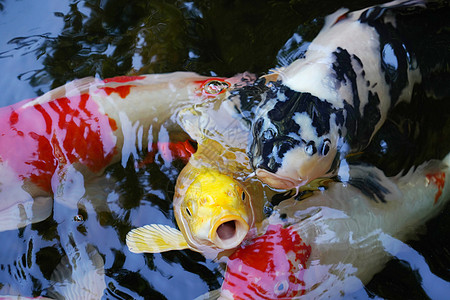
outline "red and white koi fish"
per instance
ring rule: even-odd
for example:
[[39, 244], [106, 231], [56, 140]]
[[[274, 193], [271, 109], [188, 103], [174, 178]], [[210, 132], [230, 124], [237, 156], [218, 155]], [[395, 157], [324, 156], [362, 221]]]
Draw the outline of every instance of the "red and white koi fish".
[[[64, 184], [87, 179], [102, 172], [109, 165], [120, 160], [124, 163], [138, 150], [153, 147], [148, 145], [153, 139], [151, 128], [166, 122], [182, 107], [192, 105], [223, 93], [224, 89], [241, 82], [239, 76], [228, 79], [201, 76], [191, 72], [174, 72], [176, 73], [135, 76], [122, 76], [102, 80], [91, 78], [76, 80], [32, 100], [26, 100], [0, 109], [0, 230], [12, 229], [45, 219], [51, 213], [51, 197], [56, 195]], [[173, 125], [179, 128], [175, 120]]]
[[[247, 245], [243, 244], [229, 259], [221, 291], [220, 299], [302, 299], [302, 295], [307, 299], [341, 298], [361, 289], [384, 265], [393, 256], [400, 255], [409, 247], [402, 242], [413, 237], [418, 227], [437, 214], [450, 202], [450, 153], [443, 162], [437, 161], [427, 162], [403, 176], [388, 178], [379, 170], [369, 166], [357, 166], [350, 170], [353, 181], [364, 181], [384, 194], [385, 202], [377, 202], [372, 200], [366, 191], [340, 182], [332, 182], [327, 189], [301, 201], [291, 200], [282, 201], [260, 229], [262, 234]], [[447, 289], [450, 285], [443, 282]]]

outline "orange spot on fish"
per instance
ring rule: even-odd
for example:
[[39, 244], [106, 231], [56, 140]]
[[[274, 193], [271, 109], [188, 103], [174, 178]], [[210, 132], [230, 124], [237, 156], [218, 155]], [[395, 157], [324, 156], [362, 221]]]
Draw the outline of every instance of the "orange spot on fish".
[[333, 25], [334, 25], [339, 22], [347, 18], [348, 16], [348, 12], [345, 13], [339, 16], [336, 20]]
[[116, 131], [118, 128], [117, 124], [115, 120], [111, 118], [108, 118], [109, 124], [112, 130], [112, 131]]
[[110, 95], [113, 93], [117, 93], [123, 99], [127, 97], [129, 95], [131, 87], [134, 87], [134, 85], [121, 85], [123, 86], [111, 87], [100, 87], [98, 88], [103, 90], [108, 94], [106, 95]]
[[123, 83], [139, 80], [142, 80], [146, 78], [146, 76], [115, 76], [117, 77], [108, 78], [103, 80], [104, 83], [114, 82]]
[[430, 182], [436, 185], [438, 189], [437, 193], [435, 195], [435, 202], [436, 204], [438, 200], [442, 194], [443, 189], [445, 185], [445, 176], [446, 176], [445, 172], [441, 172], [439, 173], [427, 174], [426, 177], [428, 182]]
[[93, 172], [99, 172], [110, 163], [116, 151], [115, 138], [112, 132], [113, 128], [117, 128], [115, 121], [99, 111], [97, 103], [87, 94], [67, 98], [60, 98], [52, 101], [23, 108], [23, 106], [28, 100], [0, 109], [0, 156], [15, 171], [17, 176], [23, 180], [29, 179], [47, 192], [51, 192], [51, 179], [57, 168], [64, 164], [79, 163], [85, 165]]
[[305, 283], [303, 279], [304, 270], [311, 253], [311, 247], [303, 242], [298, 233], [288, 228], [284, 228], [280, 225], [269, 225], [265, 234], [254, 239], [251, 244], [242, 246], [231, 255], [228, 262], [222, 290], [227, 290], [233, 295], [234, 299], [288, 299], [298, 296], [305, 294]]

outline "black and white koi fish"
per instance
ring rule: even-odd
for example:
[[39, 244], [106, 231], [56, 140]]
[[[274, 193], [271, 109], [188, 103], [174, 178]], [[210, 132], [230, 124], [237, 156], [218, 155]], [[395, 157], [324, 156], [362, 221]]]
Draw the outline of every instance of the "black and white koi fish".
[[386, 120], [389, 110], [399, 102], [411, 100], [414, 85], [421, 82], [421, 75], [415, 54], [397, 30], [396, 13], [415, 7], [425, 6], [422, 1], [394, 1], [389, 3], [351, 12], [346, 9], [341, 9], [326, 18], [324, 27], [312, 42], [302, 58], [298, 59], [288, 66], [267, 77], [269, 89], [264, 93], [252, 126], [252, 135], [248, 153], [257, 177], [274, 188], [286, 189], [297, 188], [308, 183], [316, 178], [334, 174], [339, 165], [339, 160], [347, 154], [359, 151], [365, 148]]

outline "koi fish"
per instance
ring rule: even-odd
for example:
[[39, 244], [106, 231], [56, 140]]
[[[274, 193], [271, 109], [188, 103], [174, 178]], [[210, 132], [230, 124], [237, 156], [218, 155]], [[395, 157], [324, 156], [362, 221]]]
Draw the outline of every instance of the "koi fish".
[[198, 105], [184, 109], [178, 115], [182, 126], [198, 144], [198, 149], [190, 158], [188, 163], [183, 169], [177, 179], [173, 207], [179, 230], [167, 225], [153, 224], [134, 229], [128, 233], [126, 241], [130, 251], [137, 253], [145, 252], [152, 253], [174, 250], [190, 249], [201, 253], [207, 257], [215, 258], [220, 252], [235, 248], [242, 242], [256, 222], [262, 221], [262, 206], [257, 203], [259, 199], [264, 199], [264, 192], [260, 183], [255, 179], [243, 181], [251, 172], [246, 150], [249, 131], [246, 123], [241, 120], [242, 116], [235, 113], [233, 102], [226, 95], [221, 98], [215, 98]]
[[[280, 203], [269, 218], [265, 220], [259, 229], [261, 235], [239, 248], [229, 259], [219, 299], [300, 299], [302, 295], [308, 299], [340, 298], [362, 289], [376, 273], [380, 271], [391, 256], [401, 255], [409, 247], [402, 242], [415, 236], [416, 229], [436, 215], [450, 202], [450, 153], [441, 161], [428, 161], [405, 175], [388, 178], [378, 169], [368, 166], [354, 166], [350, 171], [352, 181], [369, 183], [364, 188], [371, 186], [382, 192], [385, 196], [386, 202], [375, 202], [363, 187], [359, 188], [340, 182], [332, 182], [327, 189], [301, 201], [287, 200]], [[449, 283], [437, 280], [436, 284], [441, 284], [448, 289]], [[217, 296], [217, 292], [210, 295]]]
[[249, 200], [249, 196], [242, 186], [230, 176], [211, 169], [200, 169], [198, 174], [188, 187], [183, 195], [177, 194], [174, 200], [174, 211], [179, 230], [166, 225], [156, 224], [147, 225], [134, 229], [127, 234], [126, 243], [131, 252], [140, 253], [144, 252], [151, 253], [156, 253], [173, 250], [190, 249], [212, 257], [216, 255], [212, 249], [218, 249], [218, 252], [237, 247], [243, 240], [253, 222], [253, 213]]
[[[32, 100], [26, 100], [0, 109], [0, 208], [0, 230], [15, 229], [47, 218], [51, 214], [52, 198], [68, 183], [85, 180], [102, 173], [108, 165], [121, 161], [123, 165], [139, 150], [145, 149], [152, 140], [152, 128], [167, 122], [182, 107], [200, 103], [223, 92], [224, 85], [240, 84], [238, 79], [231, 78], [226, 83], [222, 78], [207, 77], [187, 72], [174, 72], [176, 73], [135, 76], [121, 76], [102, 80], [91, 78], [76, 80]], [[164, 125], [181, 131], [176, 121]]]
[[263, 101], [257, 110], [252, 127], [252, 135], [248, 153], [258, 178], [274, 188], [285, 189], [297, 188], [317, 178], [334, 174], [339, 165], [339, 161], [347, 154], [357, 152], [365, 148], [383, 124], [391, 108], [401, 101], [410, 102], [414, 85], [421, 82], [421, 74], [415, 54], [408, 44], [403, 42], [396, 23], [395, 14], [415, 6], [424, 6], [422, 1], [395, 1], [352, 12], [342, 8], [326, 18], [324, 27], [308, 48], [303, 57], [267, 76], [269, 89], [262, 96]]

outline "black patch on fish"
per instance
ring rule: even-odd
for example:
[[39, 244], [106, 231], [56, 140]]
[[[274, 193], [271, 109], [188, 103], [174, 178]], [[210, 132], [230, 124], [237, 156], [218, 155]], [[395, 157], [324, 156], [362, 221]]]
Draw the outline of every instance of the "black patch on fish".
[[[359, 112], [360, 102], [357, 85], [356, 78], [357, 80], [357, 75], [352, 65], [352, 59], [348, 51], [338, 47], [336, 51], [332, 53], [335, 57], [335, 61], [331, 64], [336, 76], [336, 79], [344, 85], [350, 85], [351, 87], [353, 98], [353, 106], [356, 114], [355, 117], [360, 118]], [[362, 66], [361, 60], [354, 55], [352, 55], [356, 58], [353, 58], [355, 60]]]
[[281, 93], [288, 99], [284, 101], [278, 101], [274, 107], [267, 114], [268, 118], [273, 122], [279, 131], [288, 131], [286, 130], [297, 132], [301, 130], [299, 125], [292, 119], [295, 113], [306, 113], [312, 119], [312, 123], [316, 130], [319, 137], [325, 134], [328, 134], [330, 130], [330, 124], [329, 122], [331, 114], [336, 111], [329, 102], [323, 100], [308, 93], [297, 92], [278, 82], [278, 88], [269, 91], [266, 96], [268, 100], [279, 97]]
[[257, 106], [262, 100], [261, 96], [269, 89], [265, 84], [265, 78], [260, 78], [252, 84], [247, 85], [237, 89], [230, 90], [230, 96], [227, 98], [233, 101], [237, 101], [239, 104], [239, 108], [236, 104], [234, 107], [236, 112], [241, 115], [242, 119], [250, 126], [255, 116], [255, 110]]
[[377, 124], [381, 117], [381, 113], [379, 109], [380, 100], [376, 92], [368, 91], [368, 104], [364, 107], [363, 111], [364, 119], [362, 120], [364, 124], [358, 128], [358, 133], [357, 135], [359, 140], [362, 145], [366, 145], [368, 144]]
[[[313, 141], [305, 141], [301, 139], [297, 139], [293, 137], [297, 135], [301, 137], [302, 131], [300, 125], [295, 122], [293, 118], [295, 114], [299, 114], [306, 113], [308, 117], [312, 119], [312, 126], [315, 128], [318, 138], [330, 132], [330, 120], [332, 114], [337, 114], [336, 121], [341, 126], [344, 122], [344, 116], [343, 112], [337, 110], [328, 102], [320, 99], [308, 93], [297, 92], [284, 85], [280, 82], [276, 82], [266, 93], [266, 99], [261, 108], [263, 111], [265, 106], [271, 99], [277, 99], [275, 106], [264, 116], [256, 120], [253, 125], [249, 154], [253, 168], [261, 168], [271, 172], [275, 173], [281, 165], [282, 159], [287, 152], [298, 146], [305, 146]], [[310, 151], [314, 154], [317, 150], [314, 144]], [[282, 94], [286, 98], [285, 101], [278, 100]], [[253, 160], [254, 157], [259, 159]]]
[[267, 218], [272, 214], [274, 210], [274, 206], [269, 202], [266, 202], [266, 203], [263, 208], [263, 212], [266, 218]]
[[[360, 58], [354, 54], [353, 53], [352, 58], [353, 60], [357, 62], [360, 66], [362, 68], [363, 68], [363, 64]], [[364, 69], [361, 74], [363, 75], [361, 76], [365, 76], [365, 74]]]
[[[381, 118], [381, 114], [379, 110], [380, 101], [377, 94], [369, 91], [367, 104], [362, 108], [363, 114], [360, 113], [361, 99], [359, 98], [357, 80], [358, 75], [354, 69], [352, 62], [356, 62], [359, 66], [363, 67], [362, 61], [355, 55], [350, 55], [347, 50], [338, 47], [334, 53], [335, 59], [332, 66], [337, 80], [343, 84], [351, 87], [353, 106], [349, 102], [350, 99], [343, 99], [344, 109], [347, 113], [345, 120], [345, 126], [347, 130], [346, 137], [347, 141], [353, 150], [357, 150], [365, 148], [369, 142], [377, 124]], [[336, 124], [342, 124], [344, 117], [337, 114]], [[364, 77], [365, 73], [363, 69], [360, 75]]]
[[295, 195], [295, 191], [294, 190], [290, 190], [282, 193], [275, 194], [270, 201], [270, 202], [273, 206], [277, 206], [278, 205], [283, 201], [291, 198]]
[[345, 158], [343, 156], [339, 151], [335, 156], [329, 170], [325, 173], [333, 174], [338, 170], [340, 163], [341, 160]]
[[393, 26], [391, 22], [385, 22], [384, 18], [386, 11], [392, 11], [400, 7], [406, 7], [405, 3], [397, 6], [387, 8], [383, 7], [374, 7], [369, 9], [362, 13], [359, 19], [360, 23], [366, 23], [370, 26], [374, 27], [379, 36], [380, 48], [379, 46], [380, 53], [381, 67], [384, 73], [386, 82], [389, 86], [389, 91], [391, 99], [391, 106], [396, 104], [404, 88], [408, 86], [408, 69], [414, 69], [413, 62], [414, 55], [409, 46], [408, 40], [403, 37], [401, 37], [397, 29]]
[[386, 203], [385, 196], [390, 193], [389, 189], [381, 184], [381, 180], [378, 175], [373, 172], [369, 172], [363, 176], [354, 177], [350, 177], [348, 183], [356, 188], [373, 201], [378, 202]]

